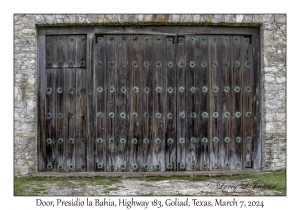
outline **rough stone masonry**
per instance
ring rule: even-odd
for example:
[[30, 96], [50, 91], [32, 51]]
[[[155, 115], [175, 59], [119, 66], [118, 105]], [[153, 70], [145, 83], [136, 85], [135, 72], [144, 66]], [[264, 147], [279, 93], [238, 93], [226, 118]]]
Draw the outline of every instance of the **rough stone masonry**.
[[133, 14], [128, 15], [124, 14], [115, 15], [111, 14], [89, 14], [85, 15], [81, 14], [53, 14], [42, 15], [38, 14], [15, 14], [14, 19], [14, 136], [14, 176], [28, 176], [37, 172], [37, 57], [37, 26], [75, 26], [79, 25], [83, 26], [100, 25], [190, 25], [241, 26], [256, 26], [260, 28], [261, 42], [261, 78], [262, 102], [261, 106], [262, 114], [262, 169], [266, 171], [283, 169], [286, 168], [286, 14], [239, 14], [235, 15], [217, 14], [190, 14], [186, 15], [168, 14], [151, 15]]

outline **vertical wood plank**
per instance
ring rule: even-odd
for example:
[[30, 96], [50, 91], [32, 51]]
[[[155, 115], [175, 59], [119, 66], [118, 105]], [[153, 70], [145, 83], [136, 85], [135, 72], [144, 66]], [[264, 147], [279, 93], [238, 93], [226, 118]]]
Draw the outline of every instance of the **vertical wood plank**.
[[177, 118], [176, 101], [176, 59], [176, 36], [171, 36], [167, 38], [173, 39], [168, 41], [167, 40], [166, 48], [166, 52], [165, 61], [167, 66], [166, 69], [166, 95], [165, 106], [164, 104], [165, 110], [164, 114], [165, 116], [165, 137], [164, 135], [165, 141], [165, 155], [166, 159], [165, 164], [172, 163], [174, 167], [176, 164], [176, 149], [177, 143], [176, 145], [177, 139], [176, 122]]
[[[186, 118], [187, 118], [186, 113], [186, 102], [185, 98], [186, 92], [187, 91], [185, 87], [186, 83], [186, 68], [187, 64], [185, 58], [185, 41], [178, 43], [176, 49], [176, 55], [177, 83], [177, 89], [176, 87], [177, 95], [177, 149], [177, 161], [176, 165], [175, 170], [179, 170], [180, 169], [179, 165], [182, 163], [185, 163], [185, 158], [186, 156], [185, 151], [186, 131], [187, 127]], [[178, 37], [177, 42], [178, 42], [180, 38], [186, 39], [183, 37]]]
[[128, 99], [128, 85], [127, 79], [128, 75], [128, 66], [123, 62], [127, 62], [126, 41], [124, 41], [126, 36], [122, 35], [117, 35], [116, 38], [116, 56], [115, 60], [116, 70], [115, 80], [116, 88], [116, 102], [115, 125], [115, 133], [117, 149], [116, 153], [115, 158], [116, 167], [121, 171], [127, 171], [128, 164], [127, 163], [127, 154], [128, 148], [126, 142], [128, 142], [128, 130], [127, 128], [128, 124], [128, 120], [127, 115], [128, 115], [126, 107]]
[[94, 50], [94, 42], [95, 38], [93, 33], [88, 33], [87, 36], [86, 44], [87, 48], [86, 61], [87, 83], [87, 127], [88, 125], [87, 134], [87, 171], [94, 171], [95, 169], [95, 165], [94, 161], [95, 155], [95, 129], [94, 130], [96, 123], [95, 124], [96, 117], [95, 102], [95, 98], [96, 92], [95, 94], [94, 75], [94, 54], [93, 56]]
[[199, 106], [196, 106], [199, 108], [197, 112], [199, 129], [199, 135], [201, 142], [200, 150], [197, 151], [200, 153], [200, 159], [198, 162], [198, 166], [200, 166], [200, 170], [208, 170], [210, 163], [210, 141], [211, 141], [209, 121], [211, 117], [210, 106], [210, 89], [208, 89], [210, 85], [209, 78], [210, 80], [210, 74], [208, 66], [208, 36], [206, 35], [201, 35], [197, 41], [197, 49], [199, 49], [199, 60], [196, 56], [198, 62], [196, 63], [197, 67], [199, 64], [199, 70], [196, 75], [197, 80], [198, 81], [194, 83], [199, 85], [197, 89], [198, 90]]
[[[241, 63], [243, 74], [243, 84], [241, 88], [241, 94], [243, 94], [243, 114], [242, 116], [243, 124], [243, 168], [252, 168], [253, 148], [253, 136], [254, 138], [253, 128], [253, 75], [252, 44], [246, 41], [248, 37], [242, 37], [241, 41], [242, 47], [242, 63]], [[250, 92], [246, 91], [247, 87], [251, 88]]]
[[107, 90], [106, 88], [107, 93], [106, 102], [107, 110], [104, 114], [107, 124], [106, 123], [107, 127], [106, 126], [107, 132], [106, 157], [108, 169], [110, 171], [116, 171], [116, 165], [114, 155], [115, 157], [116, 153], [117, 140], [115, 137], [115, 96], [117, 91], [115, 81], [115, 64], [116, 66], [115, 59], [115, 49], [116, 43], [115, 45], [116, 40], [114, 35], [107, 35], [106, 43], [107, 47], [106, 56], [106, 68], [107, 74], [106, 72]]
[[164, 96], [166, 92], [165, 83], [165, 78], [163, 72], [166, 67], [166, 63], [164, 59], [165, 55], [166, 45], [166, 36], [162, 35], [154, 36], [153, 49], [154, 54], [153, 55], [153, 59], [152, 63], [153, 67], [153, 116], [152, 114], [153, 120], [153, 137], [152, 141], [153, 145], [153, 164], [155, 165], [159, 164], [161, 166], [161, 170], [164, 171], [165, 169], [165, 153], [164, 124], [164, 118], [165, 118], [163, 105], [165, 100]]
[[186, 103], [186, 107], [187, 129], [186, 138], [185, 155], [186, 153], [185, 160], [185, 168], [184, 165], [180, 165], [181, 170], [191, 170], [191, 165], [196, 163], [196, 157], [197, 135], [197, 130], [198, 130], [196, 122], [197, 121], [196, 110], [196, 104], [197, 98], [196, 99], [195, 77], [195, 73], [198, 66], [196, 67], [195, 59], [196, 37], [195, 35], [186, 35], [185, 38], [185, 46], [186, 68], [186, 78], [185, 89], [186, 99], [185, 97]]
[[220, 36], [208, 36], [209, 51], [209, 55], [208, 64], [210, 75], [210, 84], [209, 88], [210, 96], [210, 116], [209, 114], [210, 120], [210, 132], [211, 130], [210, 136], [211, 142], [210, 147], [211, 145], [210, 154], [210, 170], [216, 170], [220, 168], [218, 160], [219, 154], [219, 146], [222, 146], [223, 141], [222, 141], [222, 134], [220, 125], [221, 121], [221, 107], [220, 103], [222, 103], [221, 95], [222, 93], [220, 89], [222, 86], [221, 79], [222, 79], [219, 73], [221, 61], [220, 56]]
[[256, 170], [260, 170], [261, 168], [261, 93], [261, 88], [260, 84], [261, 80], [261, 76], [260, 55], [260, 39], [259, 35], [253, 35], [252, 37], [253, 65], [253, 73], [254, 77], [253, 86], [253, 93], [254, 99], [253, 104], [254, 122], [254, 130], [253, 135], [254, 133], [253, 142], [253, 169]]
[[106, 121], [104, 116], [103, 116], [106, 112], [106, 94], [107, 90], [106, 79], [106, 36], [97, 37], [97, 42], [95, 48], [95, 71], [94, 75], [95, 75], [96, 108], [96, 112], [95, 117], [96, 115], [95, 139], [96, 143], [95, 144], [95, 163], [96, 171], [106, 171], [107, 166], [106, 163], [106, 142], [107, 136]]
[[45, 105], [46, 99], [46, 90], [47, 92], [46, 75], [45, 73], [46, 69], [46, 42], [45, 35], [38, 35], [38, 85], [37, 89], [38, 97], [37, 101], [38, 107], [38, 130], [37, 128], [38, 135], [37, 133], [38, 139], [37, 143], [38, 153], [38, 171], [45, 171], [47, 168], [47, 152], [46, 147], [47, 149], [46, 136], [47, 131], [46, 128], [46, 119], [45, 115], [46, 103]]

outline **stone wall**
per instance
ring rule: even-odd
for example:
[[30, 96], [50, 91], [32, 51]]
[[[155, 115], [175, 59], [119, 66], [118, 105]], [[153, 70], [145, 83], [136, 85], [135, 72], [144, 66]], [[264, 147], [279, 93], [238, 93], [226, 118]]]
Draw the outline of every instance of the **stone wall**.
[[15, 14], [14, 19], [14, 129], [15, 133], [14, 142], [14, 166], [15, 176], [27, 176], [37, 172], [37, 79], [37, 26], [44, 26], [107, 25], [191, 25], [256, 26], [260, 27], [261, 35], [261, 59], [262, 115], [262, 166], [263, 170], [276, 170], [286, 168], [286, 15], [282, 14], [257, 14], [253, 15], [249, 14], [227, 15], [223, 14], [187, 15], [166, 14], [154, 15], [125, 15], [127, 14], [117, 15], [108, 14], [106, 15], [94, 14], [58, 15], [45, 15]]

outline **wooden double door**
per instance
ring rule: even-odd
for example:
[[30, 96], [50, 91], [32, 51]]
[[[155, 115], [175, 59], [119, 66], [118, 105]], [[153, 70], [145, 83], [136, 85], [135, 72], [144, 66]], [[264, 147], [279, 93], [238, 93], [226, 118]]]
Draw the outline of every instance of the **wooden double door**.
[[186, 34], [170, 33], [108, 33], [89, 33], [83, 34], [65, 31], [57, 34], [45, 32], [39, 34], [39, 94], [38, 151], [39, 171], [169, 171], [255, 169], [260, 169], [259, 91], [259, 34], [228, 34], [190, 33]]

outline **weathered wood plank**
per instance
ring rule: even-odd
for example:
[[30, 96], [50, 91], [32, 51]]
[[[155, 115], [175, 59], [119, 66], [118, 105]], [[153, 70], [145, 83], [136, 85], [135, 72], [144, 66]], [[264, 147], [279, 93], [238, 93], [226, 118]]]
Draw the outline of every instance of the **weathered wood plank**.
[[38, 111], [38, 126], [37, 133], [38, 139], [37, 143], [38, 153], [38, 171], [43, 171], [47, 170], [47, 152], [46, 147], [47, 149], [46, 136], [47, 130], [45, 113], [46, 109], [46, 93], [47, 89], [46, 82], [46, 73], [45, 75], [46, 67], [45, 69], [46, 63], [45, 35], [38, 35], [38, 41], [37, 39], [38, 45], [38, 84], [37, 91], [38, 99], [37, 97]]
[[152, 63], [153, 67], [153, 113], [152, 117], [153, 121], [153, 136], [152, 140], [153, 146], [153, 157], [152, 155], [154, 165], [160, 164], [162, 172], [165, 170], [165, 153], [164, 124], [164, 103], [166, 90], [164, 81], [165, 81], [164, 74], [163, 76], [163, 71], [166, 67], [166, 61], [164, 60], [166, 48], [166, 36], [161, 35], [153, 37], [153, 59]]
[[102, 36], [98, 40], [95, 46], [95, 71], [94, 76], [95, 74], [96, 109], [96, 115], [95, 113], [96, 119], [95, 136], [96, 140], [95, 147], [95, 163], [96, 171], [106, 171], [107, 167], [106, 162], [106, 142], [107, 137], [106, 120], [104, 116], [103, 116], [106, 112], [106, 95], [107, 91], [106, 78], [106, 70], [107, 66], [106, 61], [106, 36]]
[[[116, 95], [116, 99], [115, 128], [115, 132], [117, 151], [116, 150], [115, 160], [116, 166], [119, 171], [127, 171], [128, 166], [127, 161], [127, 156], [128, 148], [126, 142], [128, 142], [128, 128], [127, 130], [128, 122], [128, 115], [126, 107], [128, 99], [128, 85], [127, 76], [128, 78], [128, 65], [124, 65], [123, 62], [127, 62], [126, 42], [123, 42], [122, 39], [125, 35], [117, 35], [116, 38], [116, 55], [115, 59], [116, 71], [115, 77]], [[125, 143], [124, 141], [125, 138]]]
[[165, 110], [164, 114], [165, 120], [165, 136], [164, 134], [165, 142], [165, 155], [166, 159], [165, 164], [172, 163], [174, 167], [176, 164], [176, 149], [177, 145], [176, 124], [177, 117], [176, 102], [176, 59], [176, 36], [167, 36], [173, 40], [167, 41], [166, 47], [166, 51], [165, 62], [167, 63], [166, 72], [166, 87], [165, 85], [166, 93], [166, 100], [164, 100], [164, 106]]
[[115, 36], [113, 35], [107, 35], [106, 44], [106, 69], [107, 93], [106, 102], [107, 110], [104, 114], [107, 124], [106, 123], [107, 135], [106, 154], [108, 170], [111, 171], [115, 171], [117, 170], [115, 161], [116, 149], [117, 144], [116, 142], [117, 140], [115, 136], [115, 96], [117, 91], [115, 81], [115, 55], [116, 51]]
[[[252, 168], [253, 148], [253, 139], [254, 135], [253, 128], [253, 95], [254, 97], [253, 90], [253, 72], [252, 47], [251, 40], [247, 42], [248, 37], [242, 37], [241, 41], [242, 47], [242, 63], [241, 63], [243, 74], [243, 84], [241, 89], [241, 93], [244, 93], [242, 97], [243, 97], [243, 137], [244, 141], [243, 146], [243, 162], [244, 160], [243, 168]], [[250, 87], [251, 89], [249, 93], [246, 89]]]
[[210, 80], [210, 73], [207, 65], [208, 63], [208, 35], [201, 35], [197, 41], [197, 49], [199, 49], [199, 60], [197, 55], [197, 61], [196, 65], [199, 66], [199, 71], [197, 71], [195, 84], [199, 85], [197, 89], [198, 90], [199, 106], [196, 106], [199, 108], [197, 112], [199, 129], [199, 135], [201, 142], [200, 150], [198, 150], [200, 154], [200, 160], [198, 160], [198, 168], [200, 165], [200, 170], [208, 170], [210, 163], [210, 141], [212, 140], [210, 136], [210, 130], [209, 121], [212, 116], [210, 114], [210, 100], [209, 102], [210, 96], [210, 89], [208, 89], [210, 85], [209, 78]]
[[261, 129], [261, 93], [261, 85], [260, 87], [261, 80], [261, 76], [260, 55], [260, 39], [259, 35], [254, 35], [253, 34], [251, 42], [252, 40], [253, 68], [253, 74], [254, 76], [253, 87], [254, 105], [253, 103], [254, 122], [253, 120], [254, 126], [253, 130], [254, 128], [253, 147], [253, 169], [256, 170], [260, 170], [261, 168]]
[[220, 49], [219, 51], [220, 45], [220, 36], [208, 36], [209, 51], [208, 56], [208, 64], [210, 75], [210, 84], [209, 88], [210, 98], [210, 116], [209, 114], [210, 120], [210, 134], [211, 144], [210, 155], [211, 159], [210, 164], [210, 170], [216, 170], [220, 168], [218, 160], [219, 152], [219, 145], [222, 144], [222, 133], [220, 125], [221, 121], [220, 122], [221, 114], [221, 108], [220, 104], [222, 101], [220, 87], [222, 87], [222, 83], [219, 81], [222, 79], [219, 73], [220, 69]]
[[195, 57], [196, 43], [196, 39], [195, 35], [186, 35], [185, 38], [185, 46], [186, 68], [186, 72], [185, 93], [186, 107], [187, 129], [186, 138], [185, 155], [186, 153], [185, 160], [185, 167], [181, 166], [181, 170], [191, 170], [191, 165], [196, 162], [196, 156], [197, 134], [197, 126], [196, 121], [197, 123], [196, 108], [196, 100], [197, 102], [195, 84], [196, 65], [195, 61], [196, 61]]
[[181, 42], [179, 41], [181, 38], [186, 39], [184, 38], [186, 37], [182, 36], [177, 38], [177, 42], [179, 42], [177, 45], [176, 52], [176, 56], [177, 82], [177, 86], [176, 90], [177, 94], [177, 145], [177, 162], [175, 168], [175, 170], [180, 170], [180, 165], [181, 163], [185, 164], [185, 160], [186, 154], [185, 154], [187, 127], [187, 123], [186, 118], [187, 120], [186, 111], [186, 92], [189, 91], [185, 89], [186, 81], [186, 67], [188, 64], [186, 63], [185, 54], [185, 41]]

